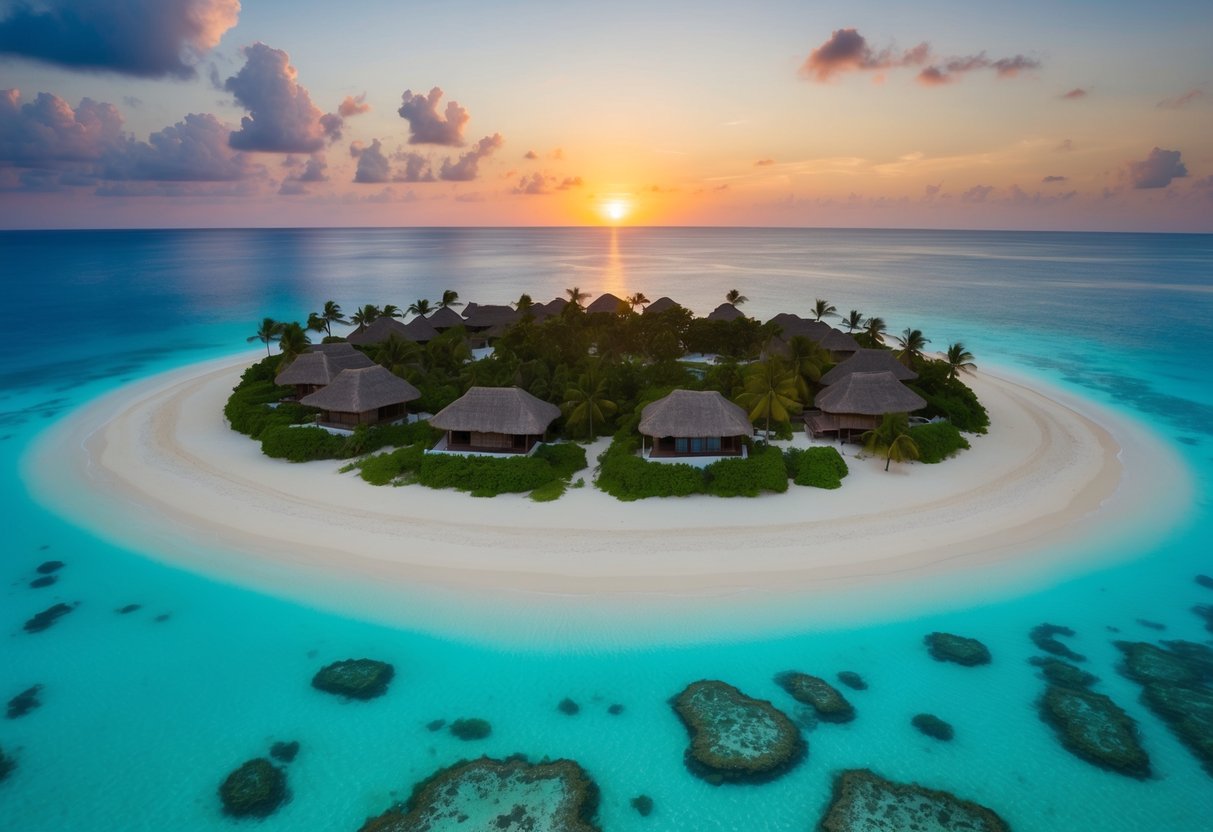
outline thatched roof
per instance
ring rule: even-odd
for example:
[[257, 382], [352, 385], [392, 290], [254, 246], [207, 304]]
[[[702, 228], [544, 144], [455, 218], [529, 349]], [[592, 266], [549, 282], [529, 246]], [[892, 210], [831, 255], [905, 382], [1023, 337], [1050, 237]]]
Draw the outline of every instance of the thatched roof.
[[429, 315], [427, 319], [430, 325], [435, 329], [440, 331], [458, 326], [463, 326], [465, 322], [462, 316], [451, 307], [440, 307]]
[[362, 346], [382, 343], [388, 340], [390, 335], [395, 334], [400, 337], [412, 340], [418, 340], [410, 335], [407, 325], [393, 318], [381, 317], [364, 327], [350, 334], [346, 340], [351, 344]]
[[373, 366], [374, 362], [366, 355], [351, 348], [346, 352], [331, 353], [321, 352], [305, 352], [298, 356], [275, 377], [275, 384], [282, 386], [297, 385], [329, 385], [342, 370], [362, 368]]
[[718, 321], [731, 321], [746, 316], [732, 304], [728, 303], [723, 303], [707, 316], [707, 320]]
[[879, 349], [867, 349], [861, 348], [855, 354], [841, 362], [822, 376], [820, 380], [823, 385], [831, 385], [854, 372], [890, 372], [900, 381], [908, 381], [916, 379], [918, 375], [899, 361], [891, 351]]
[[644, 313], [660, 313], [673, 308], [682, 306], [668, 296], [663, 296], [647, 305], [644, 309]]
[[853, 336], [832, 328], [819, 339], [820, 345], [826, 350], [837, 353], [856, 352], [860, 349], [859, 343], [855, 340]]
[[507, 326], [519, 320], [522, 315], [510, 306], [498, 305], [477, 305], [465, 313], [465, 325], [470, 329], [487, 329], [492, 327]]
[[330, 412], [361, 413], [392, 405], [405, 403], [419, 398], [421, 394], [415, 387], [377, 364], [367, 368], [342, 370], [329, 385], [318, 391], [300, 399], [301, 404]]
[[472, 387], [466, 394], [430, 418], [430, 424], [442, 430], [531, 435], [542, 435], [560, 412], [557, 406], [539, 399], [527, 392], [516, 387], [501, 388]]
[[620, 305], [626, 302], [611, 293], [604, 293], [591, 302], [586, 308], [586, 312], [591, 314], [598, 313], [614, 314], [619, 311]]
[[340, 354], [347, 354], [352, 352], [356, 352], [353, 345], [347, 341], [336, 341], [338, 342], [310, 344], [306, 350], [310, 352], [321, 352], [329, 355]]
[[743, 408], [729, 401], [717, 391], [674, 390], [667, 396], [646, 406], [642, 411], [639, 430], [643, 435], [655, 437], [694, 437], [750, 435], [753, 429], [747, 414]]
[[889, 413], [910, 413], [926, 406], [925, 400], [908, 388], [889, 371], [876, 372], [857, 372], [848, 374], [841, 379], [818, 393], [815, 400], [815, 406], [825, 413], [873, 415], [879, 416]]
[[404, 325], [405, 336], [411, 340], [421, 344], [426, 343], [437, 338], [439, 334], [427, 318], [421, 316], [417, 316]]
[[793, 337], [806, 337], [819, 342], [831, 331], [831, 327], [823, 322], [806, 319], [791, 313], [779, 313], [767, 322], [777, 324], [781, 330], [781, 335], [784, 340], [789, 340]]

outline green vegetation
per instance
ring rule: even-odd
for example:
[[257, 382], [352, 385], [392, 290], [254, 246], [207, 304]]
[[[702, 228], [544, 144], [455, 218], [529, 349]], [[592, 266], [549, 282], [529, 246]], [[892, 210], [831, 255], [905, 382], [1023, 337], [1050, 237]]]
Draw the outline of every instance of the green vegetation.
[[929, 464], [938, 463], [962, 450], [970, 448], [970, 444], [955, 425], [947, 422], [940, 422], [911, 427], [908, 432], [919, 452], [918, 461]]
[[830, 489], [841, 488], [841, 481], [849, 473], [847, 465], [839, 453], [832, 447], [812, 447], [805, 449], [791, 448], [784, 452], [783, 459], [787, 474], [796, 485]]
[[362, 478], [372, 485], [400, 484], [413, 482], [433, 488], [452, 488], [469, 492], [474, 496], [489, 497], [504, 493], [531, 493], [536, 501], [553, 500], [561, 495], [572, 475], [586, 466], [585, 449], [573, 444], [543, 445], [531, 456], [491, 457], [436, 454], [425, 454], [429, 442], [412, 444], [387, 453], [370, 456], [354, 463]]
[[961, 431], [982, 434], [986, 433], [990, 423], [988, 413], [970, 388], [957, 378], [951, 377], [952, 368], [946, 362], [934, 361], [924, 361], [914, 364], [920, 378], [907, 384], [927, 401], [927, 407], [917, 413], [928, 418], [939, 416], [945, 418]]
[[711, 464], [704, 469], [705, 492], [720, 497], [746, 496], [755, 497], [764, 492], [782, 493], [788, 489], [788, 477], [781, 452], [777, 448], [764, 444], [756, 444], [747, 458], [737, 458], [725, 459]]
[[907, 413], [888, 413], [883, 417], [880, 425], [875, 429], [865, 432], [862, 437], [865, 450], [871, 453], [886, 457], [885, 471], [888, 471], [892, 460], [900, 462], [919, 459], [920, 452], [910, 433]]

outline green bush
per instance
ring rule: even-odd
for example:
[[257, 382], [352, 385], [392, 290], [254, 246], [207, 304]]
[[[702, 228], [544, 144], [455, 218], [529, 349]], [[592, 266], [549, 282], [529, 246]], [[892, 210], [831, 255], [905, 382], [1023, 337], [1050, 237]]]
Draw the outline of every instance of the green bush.
[[408, 473], [413, 473], [419, 470], [424, 455], [425, 447], [420, 444], [416, 444], [385, 453], [368, 457], [355, 464], [362, 479], [373, 485], [385, 485], [398, 479]]
[[786, 471], [796, 485], [832, 489], [840, 488], [842, 479], [849, 473], [846, 463], [836, 449], [826, 446], [816, 446], [805, 449], [791, 448], [784, 452], [784, 460]]
[[493, 458], [442, 454], [424, 456], [418, 471], [418, 482], [430, 488], [452, 488], [470, 492], [473, 496], [488, 497], [500, 494], [529, 492], [555, 479], [552, 467], [546, 461], [532, 457]]
[[338, 458], [345, 442], [343, 437], [336, 436], [320, 428], [314, 427], [300, 427], [285, 425], [272, 425], [265, 428], [260, 435], [262, 451], [266, 456], [297, 462]]
[[946, 365], [938, 361], [929, 361], [918, 364], [919, 379], [907, 384], [927, 401], [927, 407], [916, 414], [928, 417], [942, 416], [962, 431], [985, 434], [989, 426], [989, 415], [971, 389], [960, 380], [948, 378]]
[[909, 433], [919, 450], [918, 461], [929, 464], [939, 463], [961, 450], [969, 449], [970, 445], [955, 425], [947, 422], [939, 422], [911, 427]]
[[722, 497], [743, 496], [754, 497], [765, 491], [781, 493], [788, 489], [788, 477], [782, 454], [775, 448], [765, 445], [759, 445], [753, 448], [748, 458], [725, 459], [711, 464], [703, 471], [707, 493]]
[[633, 434], [618, 436], [600, 457], [599, 473], [596, 483], [598, 488], [622, 501], [629, 501], [651, 497], [684, 496], [704, 492], [705, 486], [702, 471], [690, 465], [647, 462], [634, 454], [639, 447], [639, 438]]
[[544, 502], [553, 501], [562, 496], [568, 486], [565, 480], [561, 479], [555, 479], [537, 488], [531, 492], [530, 497], [534, 502]]
[[585, 451], [582, 446], [571, 443], [561, 443], [559, 444], [545, 444], [536, 449], [533, 457], [547, 462], [551, 467], [555, 476], [562, 480], [567, 480], [575, 473], [587, 467], [587, 460]]

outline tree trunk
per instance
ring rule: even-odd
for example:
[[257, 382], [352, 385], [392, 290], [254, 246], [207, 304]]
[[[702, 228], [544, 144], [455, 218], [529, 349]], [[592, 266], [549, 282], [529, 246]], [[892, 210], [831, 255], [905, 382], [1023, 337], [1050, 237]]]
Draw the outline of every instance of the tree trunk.
[[885, 472], [889, 471], [889, 466], [891, 461], [892, 451], [891, 446], [887, 455], [886, 461]]

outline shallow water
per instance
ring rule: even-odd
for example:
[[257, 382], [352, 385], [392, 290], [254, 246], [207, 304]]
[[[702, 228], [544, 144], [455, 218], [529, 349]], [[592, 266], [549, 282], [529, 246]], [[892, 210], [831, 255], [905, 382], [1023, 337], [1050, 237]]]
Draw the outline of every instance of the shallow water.
[[[1192, 577], [1210, 571], [1213, 387], [1206, 378], [1213, 303], [1213, 239], [1208, 236], [828, 231], [531, 229], [0, 233], [0, 260], [12, 309], [26, 312], [8, 326], [16, 346], [0, 370], [0, 494], [8, 521], [0, 563], [0, 605], [10, 633], [0, 649], [0, 699], [41, 682], [43, 705], [20, 719], [0, 720], [0, 745], [19, 765], [0, 787], [0, 815], [12, 829], [225, 829], [215, 789], [228, 771], [280, 740], [299, 739], [303, 749], [288, 769], [292, 799], [260, 829], [355, 829], [441, 765], [485, 753], [576, 758], [599, 782], [603, 829], [811, 829], [827, 804], [832, 772], [853, 766], [951, 791], [997, 810], [1016, 830], [1207, 830], [1213, 806], [1210, 776], [1138, 699], [1139, 688], [1116, 673], [1113, 639], [1210, 638], [1190, 607], [1213, 599]], [[1148, 425], [1183, 456], [1197, 484], [1195, 507], [1175, 529], [1151, 529], [1153, 539], [1120, 563], [1086, 571], [1061, 568], [1024, 582], [991, 568], [971, 595], [960, 585], [928, 612], [904, 613], [904, 599], [832, 621], [806, 609], [801, 626], [740, 621], [734, 638], [705, 640], [679, 607], [642, 638], [574, 601], [513, 618], [508, 634], [477, 628], [478, 612], [441, 593], [427, 597], [425, 628], [383, 626], [383, 595], [367, 593], [365, 616], [341, 616], [170, 568], [88, 534], [30, 502], [19, 475], [23, 450], [54, 418], [128, 380], [240, 350], [262, 316], [301, 318], [331, 297], [350, 310], [362, 302], [407, 304], [455, 287], [466, 300], [505, 303], [525, 291], [544, 301], [574, 284], [589, 292], [668, 294], [704, 315], [733, 287], [748, 295], [751, 315], [806, 309], [815, 296], [884, 316], [893, 331], [918, 326], [939, 346], [961, 339], [979, 357], [1038, 377]], [[846, 694], [859, 711], [855, 722], [807, 730], [809, 757], [789, 775], [765, 785], [712, 787], [688, 774], [681, 760], [687, 735], [666, 701], [692, 680], [718, 677], [797, 716], [800, 708], [772, 680], [791, 668], [831, 678], [840, 670], [859, 671], [871, 687]], [[1068, 625], [1099, 686], [1138, 721], [1155, 776], [1143, 783], [1098, 769], [1062, 750], [1034, 710], [1044, 684], [1026, 661], [1037, 653], [1027, 632], [1043, 620]], [[342, 702], [309, 688], [310, 676], [325, 662], [362, 655], [394, 662], [398, 674], [386, 696], [370, 702]], [[988, 667], [966, 668], [931, 661], [920, 639], [936, 628], [981, 638], [995, 655]], [[425, 727], [429, 721], [471, 716], [492, 721], [492, 737], [471, 743]], [[42, 634], [21, 633], [21, 622], [58, 600], [81, 605]], [[908, 720], [925, 710], [954, 724], [957, 739], [944, 744], [917, 734]], [[54, 586], [30, 589], [35, 565], [53, 557], [67, 562]], [[642, 819], [627, 802], [641, 793], [654, 797], [655, 813]], [[567, 695], [583, 707], [571, 718], [555, 707]], [[143, 607], [124, 616], [113, 611], [132, 602]]]

